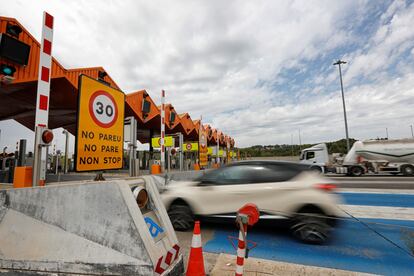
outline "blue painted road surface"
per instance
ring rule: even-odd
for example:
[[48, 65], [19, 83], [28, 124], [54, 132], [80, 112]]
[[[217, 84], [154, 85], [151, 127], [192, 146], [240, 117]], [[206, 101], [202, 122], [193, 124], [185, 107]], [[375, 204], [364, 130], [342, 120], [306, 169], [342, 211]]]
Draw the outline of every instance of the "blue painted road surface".
[[[257, 243], [257, 247], [249, 251], [249, 256], [259, 258], [300, 264], [317, 266], [385, 275], [414, 275], [414, 256], [409, 254], [414, 254], [414, 221], [400, 221], [365, 219], [364, 222], [369, 222], [371, 227], [395, 243], [394, 245], [360, 223], [351, 221], [345, 221], [336, 229], [330, 242], [325, 245], [311, 245], [298, 242], [285, 231], [264, 229], [261, 227], [257, 229], [253, 228], [249, 230], [247, 239]], [[203, 249], [207, 252], [236, 254], [236, 252], [228, 239], [229, 236], [237, 237], [239, 233], [235, 230], [216, 230], [213, 239], [207, 242]], [[379, 225], [371, 223], [382, 223], [390, 226]], [[401, 228], [405, 226], [411, 228]]]
[[[354, 220], [341, 221], [333, 233], [332, 239], [326, 245], [312, 245], [300, 243], [292, 237], [287, 230], [280, 227], [275, 223], [270, 226], [258, 225], [248, 231], [248, 239], [257, 243], [257, 247], [250, 251], [249, 256], [258, 258], [302, 264], [385, 275], [414, 275], [414, 221], [379, 219], [361, 219], [366, 225]], [[345, 199], [345, 204], [362, 205], [367, 202], [372, 206], [414, 207], [414, 195], [341, 193]], [[213, 237], [204, 248], [205, 252], [237, 254], [228, 238], [230, 236], [238, 237], [238, 233], [236, 229], [229, 227], [217, 227]]]

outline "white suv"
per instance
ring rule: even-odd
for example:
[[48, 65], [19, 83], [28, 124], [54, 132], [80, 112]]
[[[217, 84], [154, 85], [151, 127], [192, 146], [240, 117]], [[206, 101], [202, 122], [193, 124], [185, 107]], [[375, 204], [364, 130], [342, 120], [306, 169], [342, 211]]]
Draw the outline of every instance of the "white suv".
[[342, 216], [337, 206], [341, 201], [340, 197], [333, 192], [334, 186], [331, 180], [309, 170], [309, 166], [295, 163], [274, 161], [245, 161], [236, 163], [214, 170], [206, 172], [203, 176], [196, 180], [187, 182], [181, 181], [171, 181], [166, 187], [161, 196], [166, 207], [172, 223], [176, 230], [187, 230], [192, 227], [195, 216], [235, 216], [237, 210], [246, 203], [255, 203], [261, 211], [261, 218], [280, 218], [289, 219], [293, 234], [302, 241], [314, 243], [322, 243], [329, 237], [330, 231], [335, 224], [336, 218]]

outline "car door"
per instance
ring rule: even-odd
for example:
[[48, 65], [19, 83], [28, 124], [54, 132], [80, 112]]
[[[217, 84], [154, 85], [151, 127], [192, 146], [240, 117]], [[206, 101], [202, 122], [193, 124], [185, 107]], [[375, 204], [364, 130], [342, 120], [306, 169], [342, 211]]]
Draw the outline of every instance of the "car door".
[[301, 173], [301, 170], [290, 164], [271, 164], [262, 164], [260, 170], [257, 170], [258, 173], [255, 178], [256, 182], [252, 186], [251, 193], [245, 200], [256, 204], [261, 211], [265, 213], [278, 213], [283, 214], [287, 208], [286, 207], [292, 205], [296, 193], [303, 185], [295, 179], [296, 176]]
[[286, 209], [285, 207], [291, 204], [300, 185], [294, 178], [301, 172], [292, 165], [286, 164], [265, 164], [258, 163], [245, 166], [243, 172], [244, 181], [235, 182], [230, 185], [231, 192], [237, 200], [237, 206], [232, 206], [237, 210], [245, 204], [248, 203], [253, 203], [257, 205], [260, 210], [266, 213], [284, 212]]
[[249, 177], [251, 169], [251, 167], [246, 165], [234, 165], [232, 166], [224, 167], [213, 171], [205, 175], [197, 187], [197, 190], [200, 209], [197, 213], [204, 215], [224, 214], [235, 213], [244, 203], [247, 196], [245, 186], [251, 182]]

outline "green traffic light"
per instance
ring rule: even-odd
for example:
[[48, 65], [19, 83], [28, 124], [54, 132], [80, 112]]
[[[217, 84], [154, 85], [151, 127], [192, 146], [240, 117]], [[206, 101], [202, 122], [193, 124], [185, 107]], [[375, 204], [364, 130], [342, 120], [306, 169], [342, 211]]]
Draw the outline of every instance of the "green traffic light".
[[8, 68], [4, 68], [3, 72], [5, 75], [9, 75], [13, 72], [12, 71], [11, 69], [7, 67]]
[[0, 67], [0, 74], [7, 76], [13, 76], [14, 72], [15, 73], [16, 70], [17, 69], [12, 66], [7, 65], [5, 64], [1, 64]]

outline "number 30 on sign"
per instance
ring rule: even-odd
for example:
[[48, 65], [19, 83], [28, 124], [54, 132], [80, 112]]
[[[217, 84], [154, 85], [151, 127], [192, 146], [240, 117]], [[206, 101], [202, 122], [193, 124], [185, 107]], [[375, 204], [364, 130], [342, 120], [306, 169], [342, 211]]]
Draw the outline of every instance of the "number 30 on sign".
[[79, 79], [78, 118], [76, 141], [76, 160], [75, 165], [76, 171], [88, 171], [118, 169], [122, 168], [123, 162], [123, 148], [124, 112], [125, 96], [123, 92], [109, 86], [87, 76], [81, 75]]
[[99, 126], [106, 128], [110, 127], [116, 122], [118, 110], [117, 111], [117, 106], [114, 99], [112, 95], [105, 91], [100, 90], [93, 93], [89, 101], [89, 109], [90, 115], [94, 122]]

